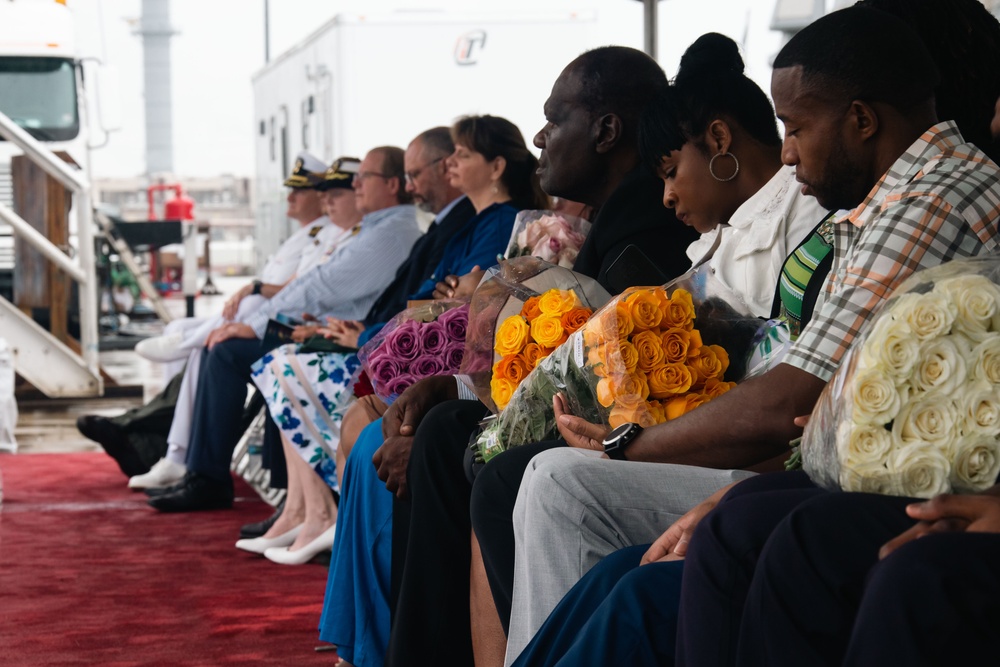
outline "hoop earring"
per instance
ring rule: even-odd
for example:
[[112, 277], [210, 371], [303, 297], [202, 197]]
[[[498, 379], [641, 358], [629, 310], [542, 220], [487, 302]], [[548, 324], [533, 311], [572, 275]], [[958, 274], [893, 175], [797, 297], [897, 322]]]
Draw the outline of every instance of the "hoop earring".
[[[738, 174], [740, 170], [740, 165], [738, 160], [735, 155], [727, 151], [724, 153], [718, 153], [711, 158], [709, 166], [710, 175], [716, 180], [720, 182], [728, 182], [734, 179]], [[714, 166], [716, 159], [725, 156], [731, 157], [734, 161], [735, 165], [735, 170], [732, 175], [727, 178], [721, 178], [715, 173]]]

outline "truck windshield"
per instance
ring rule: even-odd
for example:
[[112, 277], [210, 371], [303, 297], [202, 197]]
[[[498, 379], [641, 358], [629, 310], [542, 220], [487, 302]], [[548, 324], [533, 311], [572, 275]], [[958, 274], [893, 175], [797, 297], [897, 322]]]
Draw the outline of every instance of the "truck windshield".
[[76, 98], [76, 79], [73, 62], [67, 59], [43, 57], [0, 57], [0, 110], [40, 141], [64, 141], [73, 139], [78, 135], [80, 127]]

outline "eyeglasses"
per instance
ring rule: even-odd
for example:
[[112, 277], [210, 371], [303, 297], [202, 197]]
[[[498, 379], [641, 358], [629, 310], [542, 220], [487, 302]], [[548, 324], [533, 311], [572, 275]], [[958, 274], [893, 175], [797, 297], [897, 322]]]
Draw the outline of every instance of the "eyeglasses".
[[431, 166], [445, 159], [448, 156], [443, 156], [431, 161], [420, 167], [411, 171], [405, 172], [405, 179], [407, 183], [412, 183], [419, 177], [422, 172]]
[[366, 180], [371, 177], [378, 177], [386, 179], [391, 178], [391, 176], [383, 173], [367, 171], [363, 171], [355, 174], [354, 181], [358, 183], [364, 182]]

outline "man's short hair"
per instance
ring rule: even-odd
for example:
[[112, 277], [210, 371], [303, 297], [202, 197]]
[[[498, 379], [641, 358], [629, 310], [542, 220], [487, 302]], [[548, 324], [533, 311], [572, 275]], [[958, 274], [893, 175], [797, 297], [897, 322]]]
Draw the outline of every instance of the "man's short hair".
[[587, 51], [574, 61], [574, 72], [579, 75], [582, 87], [581, 104], [590, 112], [598, 115], [613, 113], [622, 119], [626, 132], [634, 137], [640, 115], [650, 101], [668, 86], [667, 77], [656, 61], [643, 52], [632, 48], [619, 46], [606, 46]]
[[990, 130], [995, 102], [1000, 93], [1000, 23], [980, 0], [861, 0], [858, 4], [889, 13], [903, 20], [921, 36], [941, 75], [935, 98], [939, 120], [954, 120], [964, 138], [984, 151], [995, 161], [1000, 160], [1000, 143], [993, 141]]
[[380, 146], [371, 150], [377, 152], [382, 158], [381, 172], [384, 177], [398, 180], [398, 184], [397, 199], [400, 204], [409, 204], [412, 200], [412, 196], [406, 191], [405, 186], [404, 151], [400, 148], [395, 146]]
[[853, 100], [884, 103], [901, 112], [909, 111], [919, 104], [932, 99], [939, 80], [938, 71], [921, 38], [903, 21], [885, 12], [862, 6], [853, 6], [822, 17], [800, 31], [781, 49], [774, 62], [774, 70], [801, 66], [804, 80], [810, 91], [820, 97], [846, 104]]
[[450, 155], [454, 152], [455, 148], [451, 135], [451, 129], [445, 126], [440, 126], [426, 130], [414, 139], [421, 142], [425, 151], [429, 151], [435, 155], [444, 156]]

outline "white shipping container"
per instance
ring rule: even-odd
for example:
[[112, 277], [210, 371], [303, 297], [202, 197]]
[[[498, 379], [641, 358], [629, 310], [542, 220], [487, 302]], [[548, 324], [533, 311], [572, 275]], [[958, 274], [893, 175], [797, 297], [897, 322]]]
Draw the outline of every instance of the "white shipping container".
[[417, 133], [436, 125], [447, 125], [464, 114], [489, 114], [503, 116], [519, 126], [528, 144], [544, 122], [543, 105], [560, 70], [585, 50], [601, 45], [594, 12], [547, 12], [525, 14], [426, 12], [403, 12], [386, 15], [339, 15], [253, 76], [256, 122], [256, 200], [258, 265], [290, 232], [290, 223], [285, 216], [285, 189], [281, 186], [298, 152], [305, 149], [328, 163], [340, 156], [362, 157], [370, 148], [385, 144], [404, 148]]

